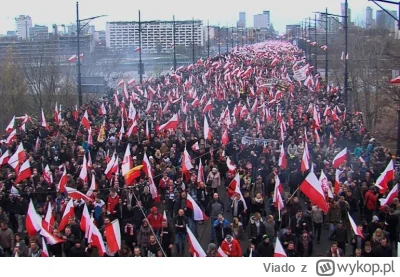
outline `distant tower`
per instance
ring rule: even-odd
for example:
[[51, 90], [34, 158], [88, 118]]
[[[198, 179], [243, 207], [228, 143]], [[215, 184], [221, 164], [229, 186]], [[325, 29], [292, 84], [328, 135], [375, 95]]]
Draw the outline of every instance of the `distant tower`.
[[237, 23], [237, 27], [240, 28], [246, 28], [246, 13], [244, 12], [239, 12], [239, 21]]
[[15, 18], [17, 33], [17, 37], [24, 40], [27, 39], [29, 39], [29, 28], [33, 27], [32, 26], [32, 20], [30, 16], [20, 15], [19, 17]]
[[367, 29], [371, 29], [373, 24], [373, 11], [371, 7], [367, 7], [366, 10], [366, 27]]

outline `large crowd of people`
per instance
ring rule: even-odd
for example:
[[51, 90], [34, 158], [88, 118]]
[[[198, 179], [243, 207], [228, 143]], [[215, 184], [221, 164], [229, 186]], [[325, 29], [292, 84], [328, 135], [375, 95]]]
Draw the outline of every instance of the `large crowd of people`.
[[[276, 251], [276, 244], [280, 243], [288, 257], [330, 256], [386, 257], [395, 256], [399, 234], [400, 205], [396, 181], [390, 179], [386, 191], [375, 185], [393, 158], [389, 150], [380, 145], [363, 126], [363, 115], [357, 111], [347, 112], [341, 89], [326, 84], [297, 47], [283, 41], [270, 41], [236, 48], [226, 53], [179, 68], [167, 75], [146, 79], [141, 85], [133, 81], [121, 81], [112, 93], [95, 102], [90, 102], [77, 109], [44, 111], [42, 120], [35, 122], [28, 115], [15, 117], [6, 130], [1, 146], [0, 191], [0, 257], [37, 257], [41, 256], [72, 257], [106, 256], [131, 257], [198, 256], [196, 238], [208, 242], [204, 253], [210, 257], [273, 257]], [[325, 211], [303, 194], [299, 187], [310, 172], [314, 172], [321, 182], [329, 209]], [[116, 220], [120, 225], [121, 246], [111, 254], [104, 230]], [[88, 212], [94, 230], [98, 230], [107, 251], [102, 251], [98, 239], [91, 238], [95, 232], [83, 227]], [[326, 232], [330, 242], [325, 253], [316, 253], [315, 246]], [[333, 164], [335, 155], [346, 148], [346, 160], [336, 169]], [[32, 211], [41, 217], [42, 225], [32, 232]], [[276, 205], [277, 182], [281, 182], [283, 205]], [[358, 232], [351, 228], [350, 217], [357, 223]], [[39, 228], [43, 228], [51, 235], [44, 236]], [[238, 176], [239, 182], [231, 193]], [[397, 195], [388, 198], [393, 190]]]

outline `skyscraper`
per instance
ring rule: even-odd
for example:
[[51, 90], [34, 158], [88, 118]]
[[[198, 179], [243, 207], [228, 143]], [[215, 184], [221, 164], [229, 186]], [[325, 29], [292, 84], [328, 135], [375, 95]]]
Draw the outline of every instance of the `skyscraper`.
[[[345, 22], [345, 17], [344, 19], [345, 13], [345, 3], [341, 3], [341, 16], [343, 16], [341, 20], [342, 24], [346, 23]], [[347, 13], [348, 19], [347, 24], [350, 25], [351, 23], [351, 10], [348, 4], [347, 9]]]
[[257, 28], [266, 29], [270, 27], [270, 13], [269, 11], [265, 11], [261, 14], [254, 15], [254, 28]]
[[367, 29], [371, 29], [373, 25], [373, 11], [371, 7], [367, 7], [366, 10], [366, 27]]
[[377, 10], [376, 13], [376, 25], [378, 29], [385, 29], [386, 27], [386, 15], [384, 11], [382, 10]]
[[390, 14], [393, 16], [390, 16], [386, 14], [387, 20], [386, 19], [387, 24], [387, 28], [391, 30], [393, 30], [396, 26], [396, 20], [393, 18], [398, 18], [397, 15], [397, 11], [390, 11]]
[[25, 40], [25, 39], [29, 39], [29, 28], [33, 27], [32, 26], [32, 20], [30, 16], [20, 15], [19, 17], [15, 18], [17, 33], [18, 38]]
[[239, 12], [239, 21], [237, 23], [237, 27], [240, 28], [245, 28], [246, 26], [246, 13], [244, 12]]

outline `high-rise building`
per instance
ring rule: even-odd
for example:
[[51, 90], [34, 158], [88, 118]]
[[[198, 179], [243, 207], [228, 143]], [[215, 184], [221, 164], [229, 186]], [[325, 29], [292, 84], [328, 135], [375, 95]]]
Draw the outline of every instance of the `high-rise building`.
[[32, 20], [30, 16], [20, 15], [19, 17], [15, 18], [17, 33], [18, 38], [23, 39], [29, 39], [29, 28], [32, 27]]
[[263, 29], [271, 27], [270, 26], [270, 11], [265, 11], [261, 14], [254, 15], [254, 28], [259, 28]]
[[395, 19], [393, 18], [398, 18], [397, 13], [397, 11], [390, 11], [389, 13], [393, 16], [390, 16], [386, 14], [386, 19], [387, 29], [392, 30], [395, 28], [396, 28], [396, 23], [397, 23]]
[[366, 10], [366, 27], [367, 29], [371, 29], [373, 26], [373, 11], [371, 7], [367, 7]]
[[35, 25], [34, 27], [30, 27], [29, 30], [29, 38], [33, 40], [44, 40], [49, 38], [49, 31], [47, 26], [45, 26]]
[[[341, 3], [341, 14], [342, 18], [341, 21], [343, 25], [345, 22], [345, 17], [344, 19], [346, 9], [345, 8], [345, 3]], [[348, 5], [347, 8], [347, 24], [350, 25], [351, 23], [351, 10]]]
[[320, 17], [318, 23], [317, 30], [320, 32], [325, 32], [326, 24], [326, 19], [328, 22], [328, 32], [330, 33], [334, 33], [338, 31], [340, 27], [340, 24], [335, 19], [330, 16], [328, 17], [324, 14], [320, 14]]
[[[172, 44], [173, 46], [174, 32], [174, 25], [172, 21], [152, 21], [152, 22], [142, 26], [141, 47], [143, 53], [156, 53], [160, 52], [165, 53], [169, 53], [173, 51]], [[139, 22], [134, 21], [130, 22], [108, 22], [106, 25], [106, 44], [107, 48], [116, 49], [135, 49], [136, 47], [140, 47], [139, 40]], [[203, 25], [201, 20], [194, 21], [190, 20], [188, 21], [175, 21], [175, 45], [178, 46], [190, 47], [193, 43], [193, 32], [194, 34], [194, 45], [203, 46]]]
[[246, 13], [244, 12], [239, 12], [239, 21], [237, 23], [237, 27], [240, 28], [246, 28]]
[[384, 10], [377, 10], [376, 13], [376, 27], [379, 29], [383, 29], [394, 30], [396, 27], [396, 21], [393, 17], [397, 18], [397, 11], [390, 11], [390, 14], [393, 16], [388, 15]]

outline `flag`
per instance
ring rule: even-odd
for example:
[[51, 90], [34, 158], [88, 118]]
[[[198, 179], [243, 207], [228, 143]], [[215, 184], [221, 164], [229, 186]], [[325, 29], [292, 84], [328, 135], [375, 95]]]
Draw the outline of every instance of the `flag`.
[[68, 223], [69, 218], [73, 217], [75, 216], [74, 209], [74, 203], [73, 199], [70, 199], [67, 203], [62, 217], [59, 225], [58, 230], [60, 231], [64, 230]]
[[137, 178], [141, 176], [141, 171], [143, 167], [143, 165], [138, 165], [140, 166], [137, 166], [128, 170], [124, 176], [125, 180], [125, 184], [129, 186], [132, 185], [133, 185], [133, 181]]
[[228, 170], [233, 171], [237, 170], [236, 169], [236, 166], [234, 164], [231, 160], [230, 157], [227, 156], [226, 158], [226, 162], [228, 169]]
[[84, 206], [82, 214], [80, 221], [80, 227], [83, 232], [85, 232], [85, 238], [88, 238], [89, 236], [90, 222], [92, 221], [90, 217], [88, 209], [86, 203], [83, 203]]
[[10, 158], [10, 155], [9, 150], [6, 150], [0, 158], [0, 167], [7, 164]]
[[320, 209], [326, 213], [328, 212], [328, 206], [320, 183], [314, 173], [315, 172], [310, 172], [302, 183], [299, 188], [311, 201], [313, 203], [319, 207]]
[[48, 125], [45, 117], [43, 109], [41, 109], [41, 118], [42, 116], [41, 126], [45, 128], [46, 129], [48, 129]]
[[388, 188], [388, 182], [393, 180], [394, 178], [394, 165], [393, 160], [391, 160], [385, 169], [380, 175], [376, 181], [375, 186], [378, 187], [381, 194], [385, 193]]
[[348, 218], [352, 228], [355, 235], [362, 237], [364, 239], [365, 239], [360, 229], [358, 228], [353, 219], [349, 213], [346, 214], [348, 214]]
[[82, 199], [84, 201], [89, 202], [92, 200], [88, 196], [82, 193], [76, 189], [68, 187], [65, 187], [67, 193], [71, 198], [75, 200], [79, 200]]
[[42, 220], [38, 213], [36, 211], [33, 204], [32, 200], [31, 198], [28, 208], [28, 212], [27, 212], [25, 224], [26, 224], [26, 229], [29, 236], [36, 236], [36, 235], [42, 228], [42, 223], [41, 225]]
[[81, 179], [85, 184], [88, 180], [88, 175], [87, 160], [85, 155], [83, 155], [83, 161], [79, 177], [80, 181]]
[[48, 232], [52, 232], [53, 231], [53, 227], [55, 220], [53, 213], [53, 209], [51, 204], [49, 201], [48, 205], [47, 210], [45, 217], [42, 222], [42, 227], [46, 229]]
[[6, 143], [9, 147], [12, 146], [12, 145], [15, 140], [16, 138], [17, 140], [17, 134], [15, 128], [9, 135], [6, 140]]
[[27, 179], [31, 177], [32, 173], [31, 171], [29, 159], [27, 159], [22, 165], [19, 171], [16, 179], [15, 182], [17, 184], [24, 180], [25, 179]]
[[178, 115], [176, 114], [174, 114], [171, 119], [167, 122], [159, 126], [159, 132], [163, 131], [164, 129], [168, 130], [169, 129], [176, 129], [179, 123]]
[[307, 171], [308, 169], [309, 171], [309, 161], [307, 153], [306, 148], [304, 148], [301, 164], [301, 172], [303, 173]]
[[42, 248], [41, 257], [49, 257], [49, 253], [47, 248], [45, 239], [46, 238], [42, 237]]
[[90, 122], [88, 116], [88, 114], [87, 110], [86, 110], [82, 118], [81, 123], [86, 129], [89, 129], [90, 127]]
[[[399, 76], [395, 78], [390, 80], [390, 83], [393, 84], [400, 84], [400, 76]], [[400, 251], [399, 252], [400, 254]]]
[[191, 148], [193, 152], [195, 152], [199, 150], [200, 148], [199, 149], [199, 145], [198, 141], [194, 144], [193, 144]]
[[219, 247], [216, 254], [217, 254], [218, 257], [228, 257], [228, 255], [224, 252], [220, 246]]
[[210, 128], [208, 122], [207, 118], [204, 114], [204, 128], [203, 126], [204, 138], [206, 140], [211, 140], [212, 136]]
[[91, 183], [89, 190], [87, 191], [86, 196], [91, 197], [93, 195], [93, 191], [97, 190], [97, 186], [95, 176], [96, 175], [92, 174]]
[[275, 176], [275, 184], [273, 200], [274, 205], [279, 211], [284, 208], [285, 205], [282, 197], [281, 193], [283, 190], [283, 188], [281, 184], [278, 176]]
[[11, 121], [10, 121], [6, 128], [6, 132], [7, 134], [11, 133], [14, 129], [15, 123], [15, 117], [14, 115]]
[[168, 221], [167, 214], [166, 215], [166, 210], [164, 210], [163, 215], [163, 219], [164, 221]]
[[87, 141], [89, 146], [92, 146], [93, 144], [92, 130], [91, 126], [88, 130], [88, 139]]
[[276, 239], [274, 254], [274, 257], [287, 257], [286, 253], [278, 237]]
[[344, 149], [337, 154], [333, 160], [332, 165], [333, 168], [339, 168], [346, 160], [347, 162], [347, 147], [344, 148]]
[[125, 176], [132, 167], [133, 166], [133, 162], [130, 150], [130, 144], [128, 144], [126, 149], [122, 163], [121, 170], [122, 175]]
[[66, 185], [68, 180], [67, 177], [66, 169], [64, 166], [64, 170], [62, 176], [59, 181], [59, 182], [57, 186], [57, 191], [61, 193], [64, 193], [65, 191]]
[[208, 218], [201, 209], [195, 201], [190, 195], [191, 194], [187, 193], [186, 204], [187, 208], [191, 209], [193, 213], [193, 219], [197, 221], [201, 221], [209, 219]]
[[121, 249], [121, 234], [119, 220], [117, 219], [106, 225], [104, 230], [105, 236], [109, 250], [110, 255], [115, 253]]
[[43, 236], [45, 239], [47, 244], [50, 245], [54, 245], [59, 243], [63, 243], [64, 241], [64, 240], [58, 237], [57, 237], [43, 228], [39, 231], [39, 232], [41, 236]]
[[110, 161], [108, 162], [106, 167], [105, 172], [104, 172], [108, 180], [110, 180], [112, 176], [112, 174], [116, 172], [117, 168], [118, 162], [115, 151]]
[[90, 221], [90, 225], [88, 238], [88, 242], [93, 246], [97, 248], [99, 256], [104, 256], [105, 252], [106, 254], [106, 249], [102, 235], [96, 226], [93, 221]]
[[227, 145], [229, 141], [228, 130], [227, 128], [226, 128], [223, 133], [221, 139], [222, 145]]
[[245, 212], [247, 209], [247, 205], [241, 192], [240, 185], [240, 176], [238, 172], [235, 177], [230, 183], [227, 189], [227, 194], [228, 192], [229, 197], [233, 197], [235, 194], [239, 194], [241, 197], [241, 201], [243, 202]]
[[58, 108], [57, 103], [56, 101], [55, 105], [54, 114], [54, 119], [56, 124], [59, 125], [60, 123], [60, 117]]
[[395, 184], [392, 189], [385, 198], [380, 198], [379, 200], [381, 208], [382, 207], [386, 205], [391, 205], [393, 201], [393, 199], [397, 197], [398, 195], [398, 184]]
[[278, 166], [283, 170], [287, 168], [287, 161], [286, 154], [285, 152], [283, 143], [282, 142], [281, 146], [279, 159]]
[[8, 163], [14, 170], [16, 174], [19, 172], [19, 168], [21, 164], [25, 161], [26, 157], [24, 148], [22, 143], [20, 143], [17, 149], [13, 155], [9, 158]]
[[189, 251], [193, 257], [205, 257], [207, 256], [205, 252], [202, 248], [200, 244], [188, 226], [186, 224], [186, 229], [188, 236], [189, 247]]
[[337, 196], [339, 193], [341, 188], [340, 185], [340, 179], [339, 181], [340, 177], [341, 171], [337, 169], [336, 168], [335, 175], [334, 192], [335, 195]]
[[189, 154], [185, 147], [185, 149], [182, 156], [182, 172], [189, 172], [192, 168], [193, 170], [193, 166], [191, 162], [191, 158]]
[[128, 131], [126, 135], [129, 138], [134, 132], [135, 134], [138, 130], [138, 127], [136, 119], [132, 121], [132, 123], [128, 130]]
[[53, 178], [52, 173], [48, 164], [47, 164], [44, 170], [42, 176], [43, 174], [43, 178], [48, 184], [52, 184], [53, 182]]
[[205, 183], [204, 172], [204, 167], [203, 167], [201, 159], [198, 160], [200, 160], [199, 163], [198, 170], [197, 179], [197, 183], [198, 183], [202, 182]]
[[212, 110], [212, 105], [211, 98], [209, 98], [209, 99], [205, 106], [203, 110], [203, 114], [205, 114], [210, 111]]

